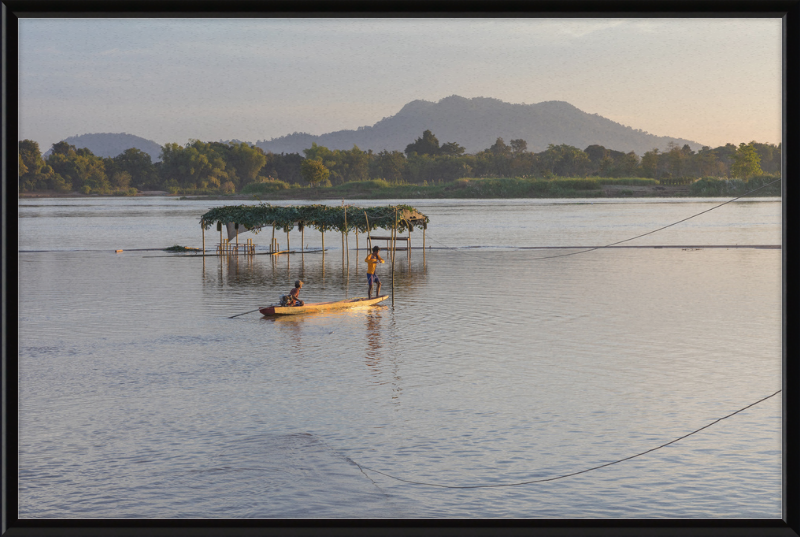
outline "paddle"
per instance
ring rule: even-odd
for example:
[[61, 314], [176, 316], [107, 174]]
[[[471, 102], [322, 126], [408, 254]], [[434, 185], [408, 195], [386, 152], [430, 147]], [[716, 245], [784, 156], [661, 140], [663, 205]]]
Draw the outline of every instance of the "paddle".
[[259, 309], [254, 310], [239, 314], [229, 317], [229, 319], [234, 318], [240, 316], [258, 311], [260, 311], [261, 308], [257, 308]]

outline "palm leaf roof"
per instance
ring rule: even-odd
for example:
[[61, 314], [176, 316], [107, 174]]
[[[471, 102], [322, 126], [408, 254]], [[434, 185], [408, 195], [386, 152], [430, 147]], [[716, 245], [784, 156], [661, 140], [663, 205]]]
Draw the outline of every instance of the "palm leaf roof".
[[367, 232], [367, 221], [370, 230], [394, 228], [396, 218], [399, 233], [412, 228], [426, 229], [429, 218], [413, 207], [405, 205], [370, 207], [313, 205], [293, 206], [278, 206], [262, 203], [258, 205], [223, 206], [212, 209], [201, 216], [200, 223], [206, 230], [216, 223], [224, 225], [228, 223], [235, 223], [255, 232], [260, 228], [274, 225], [276, 229], [290, 231], [297, 225], [300, 229], [310, 227], [322, 232], [333, 230], [344, 232], [354, 231]]

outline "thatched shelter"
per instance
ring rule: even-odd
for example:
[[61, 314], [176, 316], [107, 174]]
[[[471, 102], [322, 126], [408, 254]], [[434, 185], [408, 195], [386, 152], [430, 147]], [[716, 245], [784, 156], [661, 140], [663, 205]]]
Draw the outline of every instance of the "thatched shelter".
[[[367, 233], [369, 238], [371, 231], [379, 228], [391, 230], [392, 247], [394, 251], [397, 240], [405, 241], [410, 248], [410, 238], [401, 238], [396, 235], [406, 230], [411, 231], [415, 228], [423, 229], [423, 248], [424, 246], [424, 234], [429, 218], [414, 208], [406, 205], [370, 207], [312, 205], [298, 206], [274, 206], [262, 203], [254, 206], [241, 205], [237, 206], [225, 206], [212, 209], [201, 216], [200, 221], [203, 232], [203, 252], [205, 252], [205, 230], [215, 224], [220, 235], [219, 253], [239, 252], [238, 234], [249, 230], [255, 233], [267, 226], [272, 227], [273, 235], [270, 251], [277, 251], [275, 229], [287, 232], [287, 250], [289, 233], [296, 225], [302, 234], [307, 227], [321, 231], [324, 251], [324, 232], [334, 230], [342, 233], [343, 253], [347, 236], [350, 231], [355, 231], [357, 240], [359, 233]], [[223, 225], [228, 233], [227, 243], [223, 241], [222, 233]], [[253, 252], [254, 246], [249, 239], [246, 251]], [[232, 247], [229, 243], [235, 236], [236, 248]]]
[[396, 221], [398, 233], [413, 228], [426, 229], [429, 218], [411, 206], [406, 205], [371, 207], [311, 205], [297, 206], [275, 206], [263, 203], [258, 205], [225, 206], [212, 209], [200, 217], [200, 222], [204, 229], [208, 229], [217, 222], [218, 228], [229, 223], [234, 230], [237, 223], [239, 231], [251, 230], [255, 233], [264, 226], [274, 226], [276, 230], [291, 231], [296, 225], [301, 231], [307, 226], [322, 232], [334, 230], [344, 233], [354, 231], [363, 233], [380, 228], [388, 230], [394, 228]]

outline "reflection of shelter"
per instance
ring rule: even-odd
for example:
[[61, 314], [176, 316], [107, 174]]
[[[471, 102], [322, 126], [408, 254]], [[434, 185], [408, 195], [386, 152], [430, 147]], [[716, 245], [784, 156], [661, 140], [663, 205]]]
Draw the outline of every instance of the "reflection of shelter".
[[[387, 248], [394, 253], [398, 241], [407, 243], [401, 250], [410, 250], [410, 233], [415, 227], [423, 230], [423, 249], [425, 245], [425, 232], [429, 218], [412, 207], [405, 205], [370, 207], [312, 205], [298, 206], [274, 206], [262, 203], [256, 206], [226, 206], [215, 208], [202, 215], [200, 221], [203, 234], [203, 252], [205, 256], [205, 230], [215, 224], [220, 234], [220, 242], [216, 248], [220, 254], [254, 253], [255, 245], [250, 238], [243, 249], [239, 247], [238, 234], [248, 231], [258, 233], [263, 227], [272, 226], [273, 236], [269, 252], [276, 253], [278, 249], [274, 234], [277, 229], [287, 233], [287, 252], [289, 248], [289, 233], [296, 225], [302, 234], [308, 226], [322, 232], [322, 247], [324, 252], [324, 232], [335, 230], [342, 234], [344, 244], [348, 232], [367, 233], [369, 247], [372, 240], [387, 240]], [[372, 236], [370, 231], [378, 229], [390, 230], [390, 236]], [[397, 235], [408, 230], [407, 238]], [[227, 240], [223, 236], [223, 225], [227, 232]], [[305, 247], [301, 238], [301, 251]], [[235, 239], [235, 245], [230, 242]]]

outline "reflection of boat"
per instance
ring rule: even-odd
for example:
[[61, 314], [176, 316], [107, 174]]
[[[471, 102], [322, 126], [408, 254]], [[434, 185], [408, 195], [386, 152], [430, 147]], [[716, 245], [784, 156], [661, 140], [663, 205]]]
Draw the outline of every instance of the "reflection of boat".
[[307, 303], [302, 306], [284, 306], [274, 305], [262, 308], [259, 311], [264, 315], [292, 315], [330, 310], [368, 306], [376, 304], [386, 299], [389, 295], [382, 295], [382, 296], [370, 299], [362, 297], [331, 302], [317, 303]]

